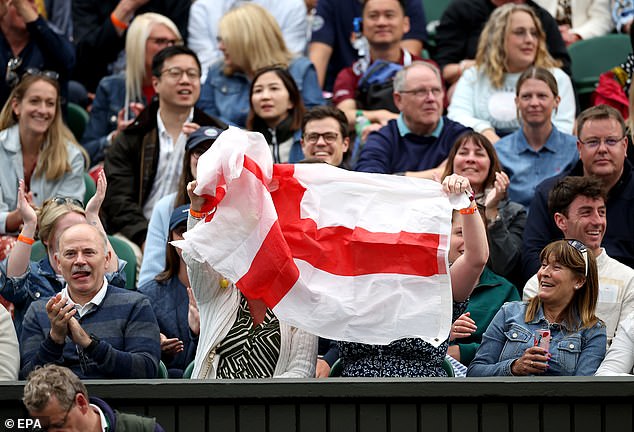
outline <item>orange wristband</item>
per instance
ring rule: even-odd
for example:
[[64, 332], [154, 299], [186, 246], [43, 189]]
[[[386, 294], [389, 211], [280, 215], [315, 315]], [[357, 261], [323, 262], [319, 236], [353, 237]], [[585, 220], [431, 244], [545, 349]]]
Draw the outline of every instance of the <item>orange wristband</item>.
[[459, 211], [460, 214], [465, 215], [474, 214], [477, 210], [477, 206], [475, 202], [476, 201], [472, 201], [472, 205], [469, 206], [469, 207], [461, 209]]
[[189, 211], [191, 216], [198, 219], [202, 219], [206, 217], [209, 214], [207, 213], [200, 212], [193, 210], [191, 207]]
[[25, 243], [29, 245], [33, 245], [35, 241], [33, 238], [31, 238], [24, 236], [20, 234], [21, 235], [18, 235], [17, 241], [19, 241]]
[[114, 26], [118, 29], [122, 30], [126, 30], [129, 27], [128, 24], [120, 20], [115, 16], [114, 12], [112, 12], [110, 16], [111, 21]]

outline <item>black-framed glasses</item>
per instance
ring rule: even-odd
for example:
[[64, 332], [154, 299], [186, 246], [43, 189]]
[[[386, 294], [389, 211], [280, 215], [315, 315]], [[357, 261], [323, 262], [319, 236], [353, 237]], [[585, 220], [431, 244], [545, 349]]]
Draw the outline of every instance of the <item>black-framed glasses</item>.
[[315, 145], [318, 141], [321, 136], [327, 144], [335, 144], [339, 134], [335, 132], [326, 132], [324, 133], [309, 133], [304, 135], [304, 139], [308, 144]]
[[582, 256], [584, 260], [585, 265], [585, 269], [584, 276], [587, 276], [588, 272], [588, 255], [587, 248], [581, 241], [574, 239], [567, 239], [567, 243], [578, 251]]
[[201, 77], [201, 73], [199, 69], [193, 68], [183, 69], [179, 67], [172, 67], [161, 71], [161, 75], [165, 74], [171, 79], [176, 80], [181, 78], [185, 74], [190, 79], [197, 79]]
[[579, 137], [578, 140], [579, 142], [588, 148], [592, 149], [600, 146], [602, 142], [609, 147], [613, 147], [619, 144], [626, 136], [625, 135], [620, 137], [610, 137], [600, 138], [594, 137], [590, 138], [583, 142]]
[[22, 57], [14, 57], [9, 59], [7, 64], [5, 77], [5, 81], [10, 88], [15, 87], [18, 83], [20, 79], [20, 76], [17, 71], [22, 64]]
[[64, 428], [68, 420], [69, 413], [75, 405], [76, 401], [75, 402], [76, 395], [80, 392], [76, 392], [72, 402], [66, 411], [62, 421], [57, 423], [47, 425], [43, 427], [32, 429], [35, 432], [46, 432], [52, 429], [59, 429]]

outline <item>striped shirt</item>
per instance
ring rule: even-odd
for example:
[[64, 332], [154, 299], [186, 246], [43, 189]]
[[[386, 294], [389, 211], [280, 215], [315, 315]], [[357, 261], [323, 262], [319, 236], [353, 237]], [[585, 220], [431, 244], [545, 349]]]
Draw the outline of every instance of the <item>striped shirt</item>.
[[218, 347], [217, 352], [220, 357], [217, 378], [241, 379], [250, 378], [265, 378], [273, 376], [280, 352], [281, 338], [279, 321], [271, 310], [267, 308], [264, 320], [260, 325], [254, 326], [253, 320], [249, 311], [249, 307], [245, 297], [241, 296], [240, 305], [236, 319], [228, 334]]

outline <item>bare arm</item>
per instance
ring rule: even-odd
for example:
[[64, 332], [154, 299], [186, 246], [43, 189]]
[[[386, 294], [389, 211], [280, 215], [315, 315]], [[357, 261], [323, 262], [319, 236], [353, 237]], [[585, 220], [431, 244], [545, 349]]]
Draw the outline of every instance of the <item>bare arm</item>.
[[332, 47], [324, 43], [320, 42], [311, 42], [309, 46], [309, 58], [315, 67], [317, 74], [319, 85], [323, 88], [325, 82], [325, 78], [328, 64], [333, 51]]
[[[485, 227], [474, 200], [469, 208], [475, 206], [475, 212], [468, 214], [461, 214], [464, 243], [464, 253], [456, 259], [450, 269], [450, 273], [454, 300], [461, 302], [467, 299], [476, 285], [488, 258], [488, 246]], [[472, 189], [467, 178], [453, 174], [444, 179], [443, 188], [447, 193], [458, 194], [467, 192], [472, 193]]]
[[[25, 187], [24, 180], [20, 179], [19, 182], [18, 192], [17, 209], [23, 221], [23, 226], [20, 235], [33, 240], [37, 227], [37, 216], [34, 210], [28, 202]], [[23, 275], [26, 271], [29, 265], [32, 245], [19, 240], [9, 254], [7, 262], [7, 277], [15, 277]]]
[[[107, 237], [106, 233], [100, 219], [99, 214], [101, 206], [105, 197], [107, 185], [105, 173], [102, 169], [98, 177], [96, 194], [89, 200], [86, 206], [86, 219], [88, 223], [95, 226]], [[105, 272], [112, 273], [117, 272], [119, 264], [117, 255], [109, 241], [107, 241], [107, 245], [112, 257], [117, 257], [117, 259], [111, 259]]]

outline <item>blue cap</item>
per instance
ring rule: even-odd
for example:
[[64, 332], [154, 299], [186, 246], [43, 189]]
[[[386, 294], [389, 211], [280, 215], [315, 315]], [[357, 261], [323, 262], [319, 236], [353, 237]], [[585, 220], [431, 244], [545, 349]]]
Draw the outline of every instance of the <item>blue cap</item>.
[[169, 223], [169, 230], [171, 231], [173, 230], [184, 221], [187, 221], [190, 205], [186, 204], [187, 205], [182, 205], [174, 209], [171, 215]]
[[210, 126], [203, 126], [198, 129], [190, 134], [187, 140], [186, 145], [186, 150], [188, 151], [192, 149], [205, 142], [213, 143], [224, 130], [214, 127]]

